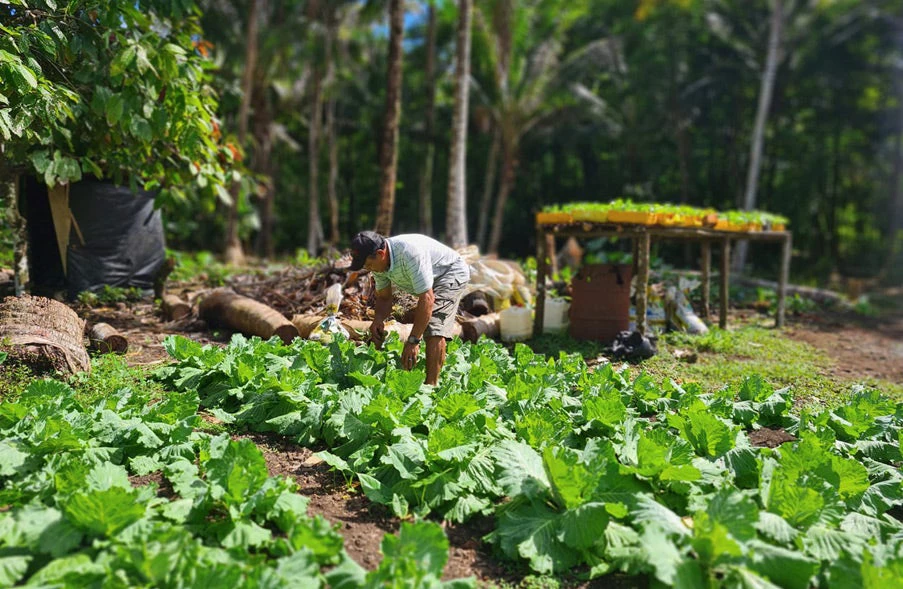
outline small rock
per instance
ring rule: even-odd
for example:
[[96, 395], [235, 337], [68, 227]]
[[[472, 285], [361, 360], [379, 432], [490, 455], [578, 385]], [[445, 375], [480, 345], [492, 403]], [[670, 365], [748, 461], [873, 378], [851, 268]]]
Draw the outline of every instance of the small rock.
[[323, 463], [325, 461], [313, 453], [312, 455], [307, 458], [302, 464], [306, 467], [311, 467], [316, 466]]

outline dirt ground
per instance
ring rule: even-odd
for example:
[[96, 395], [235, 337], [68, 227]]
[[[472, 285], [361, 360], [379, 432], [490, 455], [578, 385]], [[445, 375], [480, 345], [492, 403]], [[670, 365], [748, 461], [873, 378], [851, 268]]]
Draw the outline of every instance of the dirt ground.
[[853, 314], [823, 313], [802, 316], [790, 320], [786, 332], [789, 337], [807, 343], [820, 350], [833, 360], [833, 365], [829, 370], [829, 377], [845, 380], [871, 378], [882, 379], [903, 385], [903, 313], [884, 316], [880, 319], [857, 316]]
[[[381, 559], [380, 540], [385, 533], [397, 532], [399, 521], [383, 506], [371, 504], [360, 490], [318, 459], [313, 451], [272, 436], [248, 435], [264, 452], [270, 474], [290, 476], [299, 484], [300, 492], [310, 499], [309, 511], [339, 525], [348, 553], [365, 568], [373, 569]], [[791, 317], [786, 332], [789, 337], [805, 342], [824, 352], [834, 361], [827, 376], [845, 380], [875, 378], [903, 383], [903, 314], [880, 320], [860, 318], [850, 314], [821, 314]], [[128, 305], [79, 310], [79, 314], [90, 322], [104, 321], [119, 329], [131, 342], [126, 358], [130, 365], [151, 366], [168, 361], [161, 342], [168, 334], [177, 333], [204, 343], [226, 343], [229, 333], [208, 331], [202, 321], [193, 318], [174, 322], [162, 322], [151, 303], [137, 303]], [[493, 557], [490, 547], [480, 539], [494, 527], [489, 518], [445, 527], [452, 547], [444, 578], [449, 579], [473, 576], [482, 581], [518, 583], [529, 572]], [[753, 444], [774, 447], [793, 438], [782, 431], [763, 430]], [[565, 581], [564, 586], [599, 587], [617, 585], [632, 586], [628, 579], [606, 579], [604, 584]]]

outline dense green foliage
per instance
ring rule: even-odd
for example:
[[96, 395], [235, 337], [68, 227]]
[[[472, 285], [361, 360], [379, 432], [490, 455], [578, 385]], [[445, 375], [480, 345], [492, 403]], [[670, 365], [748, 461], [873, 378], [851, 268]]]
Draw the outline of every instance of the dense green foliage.
[[[18, 0], [0, 5], [0, 136], [6, 161], [23, 165], [54, 183], [96, 172], [164, 190], [172, 245], [183, 249], [220, 249], [227, 219], [207, 200], [178, 199], [197, 192], [229, 198], [222, 188], [234, 153], [216, 142], [218, 120], [228, 138], [238, 133], [250, 6], [258, 7], [257, 67], [252, 77], [247, 139], [241, 147], [249, 170], [237, 192], [241, 235], [249, 249], [264, 231], [284, 253], [306, 244], [311, 193], [308, 160], [316, 159], [321, 195], [334, 179], [339, 226], [345, 237], [374, 224], [379, 189], [378, 140], [384, 108], [387, 55], [384, 3], [288, 1], [263, 5], [245, 0], [119, 2]], [[520, 256], [533, 252], [534, 213], [549, 205], [629, 198], [639, 203], [670, 203], [728, 210], [741, 207], [766, 51], [772, 2], [725, 0], [527, 0], [475, 0], [470, 131], [467, 152], [468, 233], [485, 241], [485, 225], [503, 185], [511, 191], [502, 210], [501, 254]], [[783, 29], [773, 96], [767, 115], [756, 208], [789, 218], [797, 245], [795, 270], [819, 279], [836, 270], [848, 275], [894, 277], [902, 266], [892, 257], [903, 250], [903, 159], [899, 78], [901, 0], [783, 1]], [[425, 3], [408, 3], [394, 232], [417, 230], [420, 186], [427, 144], [435, 145], [431, 182], [433, 233], [442, 237], [445, 218], [452, 97], [456, 2], [432, 0], [437, 10], [435, 124], [428, 134], [425, 121], [431, 87], [423, 71], [429, 42]], [[771, 268], [775, 257], [757, 248], [752, 251], [754, 267]], [[321, 121], [319, 138], [309, 142], [312, 120]], [[336, 167], [330, 175], [330, 153], [336, 153]], [[318, 207], [325, 223], [329, 207]]]
[[[35, 379], [16, 400], [0, 404], [0, 560], [0, 586], [131, 587], [324, 587], [467, 587], [469, 582], [440, 583], [439, 579], [448, 555], [448, 541], [435, 524], [403, 524], [399, 535], [383, 539], [384, 557], [377, 570], [366, 572], [345, 554], [338, 531], [321, 517], [307, 516], [307, 499], [298, 494], [291, 479], [268, 477], [264, 457], [250, 440], [232, 440], [228, 434], [213, 435], [199, 431], [198, 396], [181, 393], [150, 398], [148, 391], [122, 387], [101, 396], [80, 394], [63, 382]], [[165, 481], [171, 491], [163, 492], [161, 482]]]
[[[744, 186], [749, 146], [767, 40], [769, 3], [714, 0], [639, 3], [596, 0], [585, 4], [547, 1], [515, 2], [514, 58], [520, 80], [530, 80], [530, 68], [556, 73], [540, 80], [544, 92], [533, 97], [543, 114], [520, 139], [516, 181], [504, 213], [503, 254], [523, 256], [533, 251], [533, 213], [550, 204], [629, 197], [639, 202], [670, 202], [725, 210], [737, 208]], [[823, 277], [832, 269], [869, 276], [885, 264], [902, 208], [894, 205], [899, 127], [901, 100], [894, 86], [898, 0], [875, 1], [787, 2], [786, 41], [767, 127], [758, 208], [789, 217], [796, 239], [800, 271]], [[368, 8], [352, 5], [339, 20], [347, 51], [336, 53], [337, 79], [329, 93], [336, 99], [341, 228], [348, 234], [373, 225], [378, 190], [377, 137], [384, 101], [386, 38]], [[293, 83], [300, 74], [287, 65], [298, 55], [326, 56], [284, 33], [287, 22], [320, 35], [318, 23], [286, 8], [269, 16], [265, 48], [271, 64], [260, 92], [260, 123], [277, 122], [284, 132], [273, 140], [272, 173], [276, 188], [276, 235], [280, 249], [291, 250], [305, 241], [298, 228], [307, 227], [307, 167], [296, 163], [305, 156], [307, 90]], [[396, 232], [416, 230], [419, 182], [426, 142], [436, 142], [433, 233], [443, 234], [448, 157], [455, 11], [453, 2], [439, 2], [437, 128], [431, 138], [424, 135], [426, 27], [424, 15], [413, 8], [406, 22], [405, 69], [396, 210]], [[477, 235], [493, 137], [503, 105], [495, 90], [497, 42], [482, 33], [504, 1], [475, 1], [471, 132], [468, 144], [468, 234]], [[246, 18], [239, 1], [232, 12], [242, 21], [204, 31], [216, 45], [229, 47], [226, 90], [235, 88], [242, 58], [235, 39]], [[558, 38], [529, 33], [529, 25], [556, 31], [556, 18], [565, 14], [574, 20]], [[753, 261], [763, 268], [773, 263], [774, 256], [754, 248]], [[488, 192], [492, 198], [500, 177], [498, 172]], [[568, 8], [580, 6], [575, 17]]]
[[209, 61], [195, 49], [193, 40], [200, 36], [197, 10], [191, 0], [131, 1], [59, 0], [12, 0], [0, 4], [0, 139], [4, 151], [3, 172], [20, 171], [38, 175], [49, 186], [81, 180], [82, 176], [96, 176], [150, 190], [161, 188], [161, 202], [173, 202], [198, 193], [228, 199], [223, 185], [231, 180], [232, 151], [220, 142], [217, 121], [218, 102], [210, 84]]
[[[760, 377], [750, 376], [737, 386], [706, 393], [695, 384], [657, 383], [644, 374], [632, 379], [606, 365], [591, 372], [577, 355], [548, 359], [519, 344], [512, 353], [495, 343], [451, 344], [441, 386], [423, 387], [424, 372], [396, 370], [401, 344], [395, 338], [383, 352], [338, 340], [327, 346], [298, 340], [290, 346], [236, 336], [227, 348], [205, 347], [177, 336], [166, 343], [178, 364], [160, 370], [166, 385], [199, 396], [201, 405], [225, 422], [254, 431], [277, 432], [305, 445], [327, 445], [320, 456], [337, 469], [357, 479], [370, 500], [390, 506], [398, 516], [431, 514], [459, 522], [479, 514], [495, 514], [497, 527], [487, 538], [511, 559], [524, 560], [538, 573], [562, 572], [583, 564], [593, 577], [617, 571], [651, 576], [664, 583], [714, 587], [725, 581], [760, 586], [860, 586], [903, 581], [903, 524], [887, 512], [903, 503], [900, 444], [903, 427], [903, 407], [864, 389], [836, 409], [792, 413], [793, 398], [789, 389], [775, 390]], [[797, 440], [776, 450], [751, 445], [750, 438], [760, 428], [786, 428]]]

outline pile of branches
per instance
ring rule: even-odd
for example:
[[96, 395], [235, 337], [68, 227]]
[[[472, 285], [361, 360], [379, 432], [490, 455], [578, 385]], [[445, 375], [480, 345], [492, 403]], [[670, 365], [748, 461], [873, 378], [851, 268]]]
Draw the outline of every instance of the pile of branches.
[[[353, 272], [347, 269], [328, 264], [314, 267], [289, 267], [275, 274], [261, 276], [248, 274], [236, 276], [228, 281], [228, 285], [237, 293], [268, 305], [288, 318], [298, 315], [326, 315], [326, 290], [335, 283], [343, 284], [343, 297], [340, 307], [340, 315], [346, 319], [367, 321], [372, 318], [372, 302], [375, 291], [372, 275], [368, 272]], [[417, 299], [395, 290], [396, 319], [403, 322], [411, 314]]]

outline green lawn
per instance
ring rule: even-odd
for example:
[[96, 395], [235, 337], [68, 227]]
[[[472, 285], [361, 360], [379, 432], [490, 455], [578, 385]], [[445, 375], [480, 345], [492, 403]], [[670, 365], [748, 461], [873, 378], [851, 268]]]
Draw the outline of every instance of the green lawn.
[[[703, 335], [691, 335], [680, 333], [667, 334], [659, 340], [659, 355], [630, 369], [634, 372], [645, 371], [658, 379], [671, 378], [678, 382], [698, 382], [705, 390], [714, 390], [739, 383], [746, 374], [758, 373], [776, 388], [791, 387], [799, 404], [815, 403], [833, 405], [841, 401], [858, 385], [876, 389], [895, 400], [903, 400], [903, 386], [887, 381], [873, 379], [861, 380], [836, 380], [829, 375], [832, 359], [811, 345], [790, 339], [778, 329], [747, 326], [732, 330], [714, 329]], [[695, 351], [698, 359], [694, 364], [677, 360], [673, 353], [678, 349]]]

